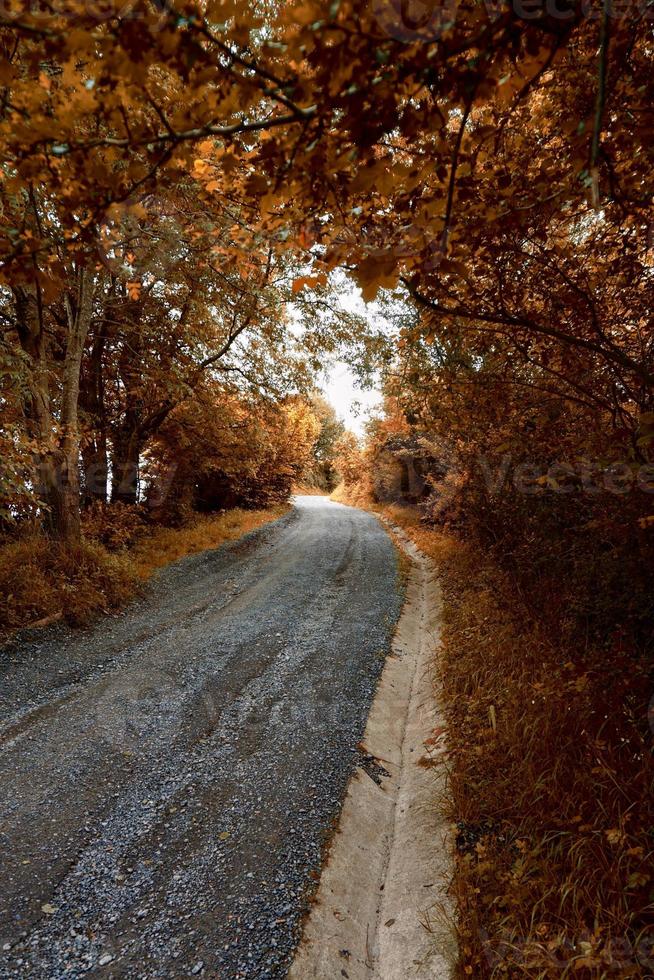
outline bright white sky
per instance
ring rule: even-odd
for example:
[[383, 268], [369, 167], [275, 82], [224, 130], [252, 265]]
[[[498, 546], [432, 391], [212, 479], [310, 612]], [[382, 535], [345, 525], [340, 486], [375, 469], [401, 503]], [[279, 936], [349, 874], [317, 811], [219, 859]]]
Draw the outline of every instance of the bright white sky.
[[346, 428], [360, 435], [364, 434], [365, 424], [369, 417], [370, 411], [381, 404], [382, 396], [380, 390], [362, 390], [356, 387], [356, 377], [345, 362], [337, 361], [330, 370], [326, 372], [321, 387], [327, 399], [334, 408], [338, 416], [345, 424]]
[[[348, 429], [359, 435], [363, 435], [370, 413], [383, 402], [381, 390], [364, 390], [358, 387], [356, 376], [345, 361], [335, 360], [330, 368], [325, 371], [321, 386], [322, 391]], [[347, 277], [342, 276], [342, 291], [339, 298], [341, 305], [347, 310], [368, 318], [375, 318], [375, 304], [367, 304], [363, 301], [360, 291]]]

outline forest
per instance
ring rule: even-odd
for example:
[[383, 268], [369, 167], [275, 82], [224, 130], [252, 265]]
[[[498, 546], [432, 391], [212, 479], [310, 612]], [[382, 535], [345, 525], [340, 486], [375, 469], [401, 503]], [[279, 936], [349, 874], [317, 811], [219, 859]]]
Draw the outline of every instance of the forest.
[[[246, 530], [282, 513], [295, 488], [311, 489], [392, 517], [439, 564], [444, 598], [443, 667], [457, 851], [454, 884], [462, 977], [648, 977], [654, 969], [652, 842], [654, 431], [654, 33], [650, 0], [442, 0], [252, 0], [5, 1], [0, 12], [0, 377], [0, 632], [62, 619], [81, 625], [125, 603], [156, 566], [226, 539], [232, 514]], [[334, 357], [351, 363], [362, 384], [380, 384], [384, 398], [363, 439], [347, 431], [319, 391], [321, 372]], [[353, 313], [340, 301], [345, 282], [378, 311], [374, 318]]]

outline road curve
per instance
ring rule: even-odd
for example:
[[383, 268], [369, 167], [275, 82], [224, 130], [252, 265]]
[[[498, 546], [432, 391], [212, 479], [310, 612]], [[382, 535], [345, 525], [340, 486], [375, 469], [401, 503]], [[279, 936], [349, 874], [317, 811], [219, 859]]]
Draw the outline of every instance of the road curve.
[[89, 631], [46, 630], [0, 649], [0, 977], [269, 978], [285, 977], [320, 864], [321, 849], [337, 816], [391, 634], [401, 603], [396, 557], [390, 540], [373, 516], [317, 497], [300, 497], [288, 516], [232, 545], [178, 562], [159, 575], [145, 598]]

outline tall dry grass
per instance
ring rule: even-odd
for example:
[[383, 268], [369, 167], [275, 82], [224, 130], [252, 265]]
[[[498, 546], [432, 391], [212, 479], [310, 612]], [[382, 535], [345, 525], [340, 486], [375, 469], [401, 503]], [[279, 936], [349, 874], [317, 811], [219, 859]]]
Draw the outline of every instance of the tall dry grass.
[[281, 504], [266, 509], [250, 510], [235, 508], [216, 515], [198, 516], [189, 524], [180, 528], [158, 527], [137, 542], [129, 554], [139, 579], [147, 579], [158, 569], [185, 556], [218, 547], [226, 542], [234, 540], [277, 519], [289, 510], [289, 505]]
[[32, 529], [0, 545], [0, 640], [18, 628], [43, 625], [58, 619], [63, 619], [74, 625], [86, 625], [96, 615], [122, 605], [134, 594], [137, 580], [126, 554], [111, 554], [101, 543], [85, 540], [77, 547], [65, 548], [36, 530]]
[[627, 647], [616, 656], [615, 650], [564, 647], [548, 627], [533, 617], [511, 578], [477, 548], [422, 524], [415, 510], [384, 507], [384, 513], [405, 529], [418, 546], [437, 561], [444, 597], [442, 664], [451, 766], [451, 817], [457, 823], [456, 894], [464, 976], [543, 978], [654, 977], [654, 768], [648, 714], [649, 683], [646, 659]]
[[27, 529], [0, 544], [0, 641], [19, 628], [43, 625], [59, 619], [74, 625], [87, 625], [98, 616], [129, 601], [158, 569], [185, 556], [217, 547], [278, 518], [288, 509], [287, 504], [261, 510], [229, 510], [217, 515], [198, 516], [185, 526], [173, 528], [148, 525], [128, 508], [106, 508], [105, 514], [93, 513], [86, 524], [86, 536], [78, 547], [64, 548], [35, 529]]

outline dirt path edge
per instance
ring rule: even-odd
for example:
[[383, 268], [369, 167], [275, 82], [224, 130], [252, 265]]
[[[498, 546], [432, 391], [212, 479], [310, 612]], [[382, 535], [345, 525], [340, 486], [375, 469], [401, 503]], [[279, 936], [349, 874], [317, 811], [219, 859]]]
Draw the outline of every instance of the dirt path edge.
[[452, 980], [456, 972], [457, 946], [448, 886], [452, 876], [453, 829], [440, 812], [439, 800], [448, 792], [443, 735], [433, 742], [432, 735], [445, 727], [440, 705], [437, 651], [439, 642], [441, 599], [434, 564], [418, 550], [402, 530], [392, 525], [393, 533], [411, 560], [405, 604], [367, 723], [363, 747], [378, 763], [359, 768], [350, 781], [338, 826], [296, 957], [289, 972], [289, 980], [332, 980], [341, 976], [354, 980]]

